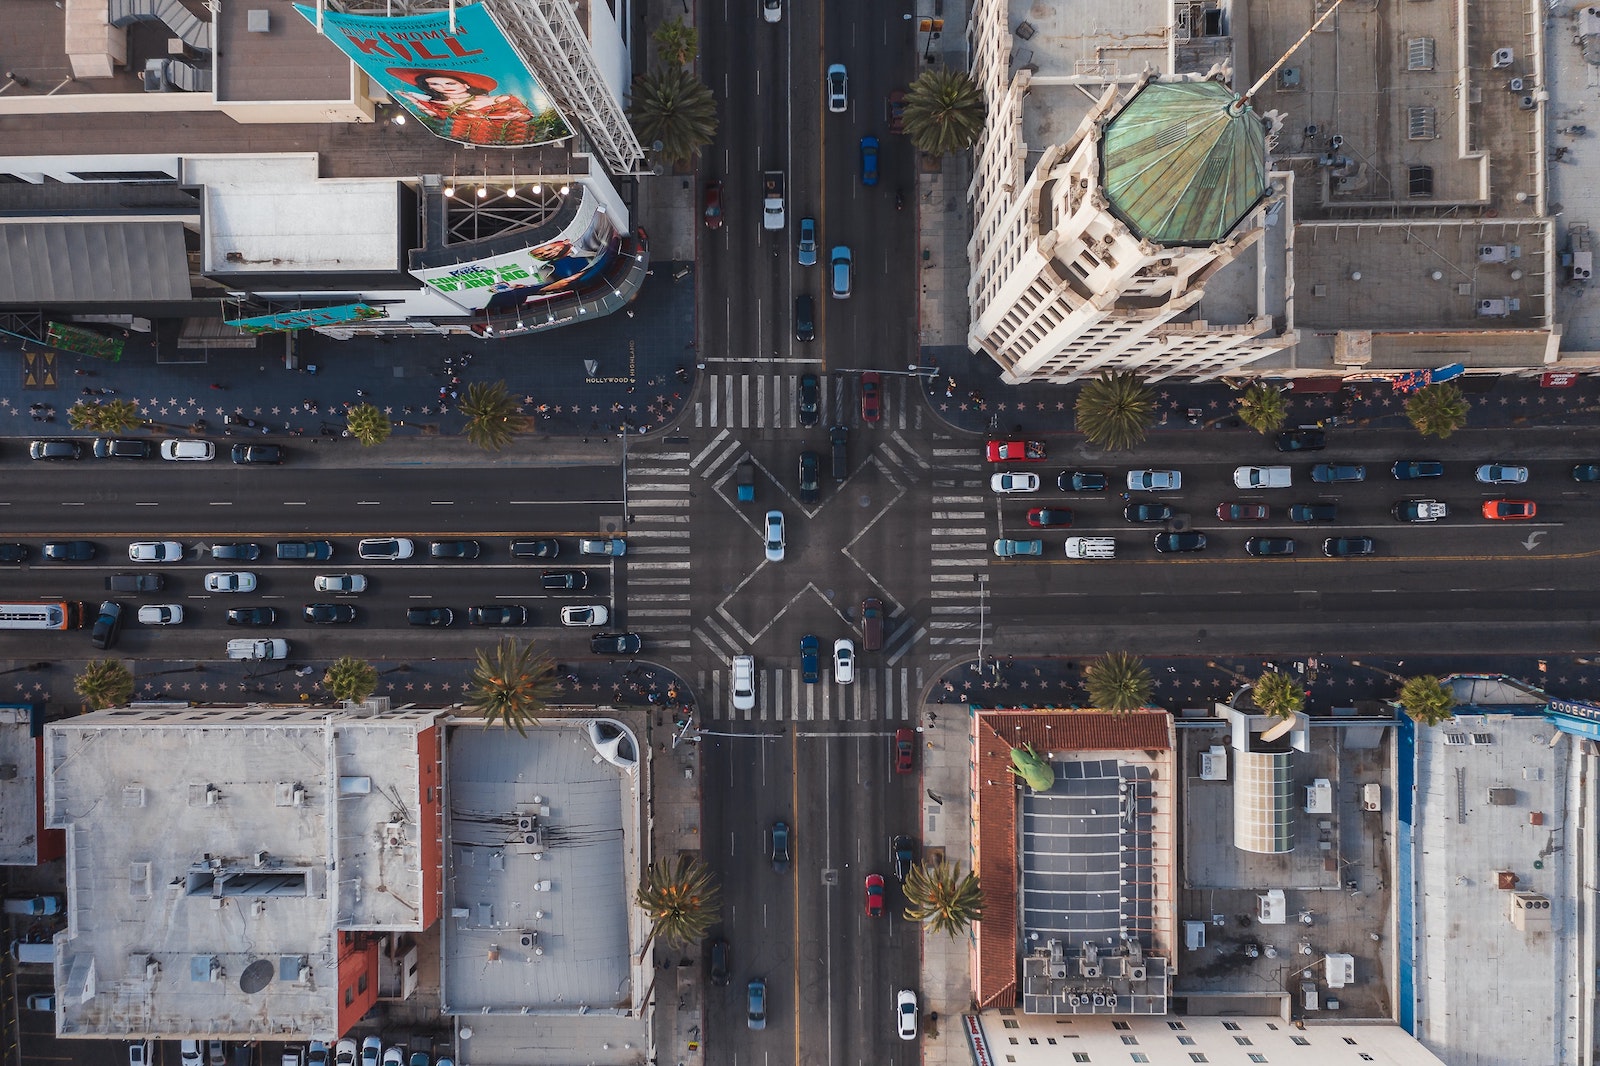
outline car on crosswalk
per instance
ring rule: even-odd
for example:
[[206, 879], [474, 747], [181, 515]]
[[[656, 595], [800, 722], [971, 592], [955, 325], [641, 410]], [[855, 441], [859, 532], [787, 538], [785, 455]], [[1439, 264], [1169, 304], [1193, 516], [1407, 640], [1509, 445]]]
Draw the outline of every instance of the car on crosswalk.
[[800, 641], [801, 669], [801, 680], [807, 684], [816, 684], [820, 679], [820, 643], [818, 638], [811, 634], [805, 634]]
[[753, 656], [747, 655], [733, 656], [730, 672], [730, 689], [732, 706], [735, 710], [748, 711], [755, 707], [755, 661]]
[[834, 643], [833, 647], [834, 669], [834, 679], [836, 683], [843, 685], [853, 684], [855, 677], [855, 650], [853, 642], [847, 638], [838, 638]]

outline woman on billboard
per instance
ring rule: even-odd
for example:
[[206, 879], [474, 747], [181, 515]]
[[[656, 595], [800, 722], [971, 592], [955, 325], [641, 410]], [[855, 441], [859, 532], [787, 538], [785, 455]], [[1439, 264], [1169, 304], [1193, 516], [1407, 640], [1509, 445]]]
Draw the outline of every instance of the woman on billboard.
[[414, 86], [418, 92], [396, 90], [413, 112], [438, 135], [458, 142], [485, 145], [522, 145], [546, 143], [572, 135], [556, 109], [547, 107], [537, 112], [516, 95], [494, 93], [498, 83], [493, 78], [474, 72], [390, 67], [386, 72], [397, 80]]

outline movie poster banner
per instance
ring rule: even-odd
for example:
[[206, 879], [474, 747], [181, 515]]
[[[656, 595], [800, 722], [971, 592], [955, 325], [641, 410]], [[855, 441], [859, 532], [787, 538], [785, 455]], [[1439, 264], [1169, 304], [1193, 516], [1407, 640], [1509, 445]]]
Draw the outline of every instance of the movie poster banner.
[[[490, 12], [477, 4], [455, 8], [456, 33], [451, 34], [449, 11], [399, 17], [344, 14], [326, 8], [320, 16], [324, 34], [399, 104], [437, 136], [463, 144], [494, 147], [523, 147], [563, 141], [573, 135], [568, 123], [510, 43]], [[319, 14], [315, 8], [297, 3], [294, 8], [316, 26]]]
[[453, 266], [410, 271], [430, 288], [465, 309], [507, 313], [532, 299], [582, 289], [607, 269], [621, 245], [621, 235], [605, 211], [596, 208], [567, 227], [558, 237], [512, 253]]

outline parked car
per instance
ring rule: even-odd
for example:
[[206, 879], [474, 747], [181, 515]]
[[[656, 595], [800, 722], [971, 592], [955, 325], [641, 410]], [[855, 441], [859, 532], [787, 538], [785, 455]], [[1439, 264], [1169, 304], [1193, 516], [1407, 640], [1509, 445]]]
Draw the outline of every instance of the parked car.
[[149, 441], [136, 439], [106, 438], [96, 438], [93, 447], [93, 453], [96, 459], [147, 459], [153, 454], [154, 449]]
[[1147, 469], [1130, 471], [1127, 476], [1127, 486], [1130, 491], [1175, 491], [1180, 489], [1182, 484], [1181, 472], [1173, 470]]
[[355, 1066], [356, 1060], [359, 1054], [359, 1047], [355, 1040], [346, 1038], [339, 1040], [335, 1046], [334, 1062], [336, 1066]]
[[243, 561], [253, 561], [259, 558], [262, 553], [260, 546], [253, 543], [240, 542], [238, 543], [223, 543], [211, 545], [210, 552], [213, 560]]
[[220, 1040], [209, 1040], [206, 1045], [208, 1066], [226, 1066], [226, 1047], [224, 1042]]
[[152, 1066], [152, 1045], [150, 1040], [144, 1039], [130, 1042], [128, 1048], [128, 1060], [129, 1066]]
[[1165, 532], [1156, 535], [1154, 545], [1156, 551], [1164, 553], [1191, 552], [1204, 550], [1207, 544], [1207, 539], [1204, 533], [1190, 531], [1185, 532]]
[[1326, 445], [1326, 434], [1322, 429], [1314, 427], [1299, 427], [1276, 433], [1274, 440], [1277, 450], [1284, 452], [1322, 450]]
[[815, 266], [817, 261], [817, 227], [815, 219], [811, 217], [805, 217], [800, 220], [798, 233], [797, 260], [799, 266]]
[[877, 423], [881, 417], [881, 375], [875, 371], [866, 371], [861, 376], [860, 408], [862, 420], [868, 423]]
[[725, 939], [717, 938], [710, 943], [710, 957], [709, 974], [711, 984], [716, 987], [722, 987], [727, 985], [729, 979], [730, 959], [730, 951], [728, 943]]
[[770, 855], [774, 871], [780, 873], [787, 873], [790, 862], [790, 835], [789, 828], [785, 822], [780, 820], [773, 824], [770, 834]]
[[763, 977], [750, 980], [747, 986], [747, 1027], [751, 1030], [760, 1031], [766, 1029], [766, 984]]
[[1026, 517], [1027, 522], [1030, 526], [1040, 528], [1052, 528], [1071, 527], [1073, 520], [1073, 513], [1070, 509], [1060, 508], [1033, 508], [1028, 511]]
[[919, 1006], [916, 994], [913, 990], [903, 989], [896, 996], [896, 1026], [899, 1037], [903, 1040], [913, 1040], [917, 1037]]
[[43, 439], [31, 441], [29, 450], [30, 458], [34, 460], [79, 460], [82, 455], [82, 447], [77, 441], [65, 439]]
[[560, 608], [560, 621], [563, 626], [574, 627], [596, 627], [605, 625], [609, 620], [609, 612], [605, 605], [567, 605]]
[[317, 1040], [312, 1040], [309, 1045], [305, 1061], [305, 1066], [327, 1066], [328, 1058], [328, 1049], [326, 1044]]
[[873, 873], [866, 876], [864, 883], [865, 911], [867, 917], [872, 918], [882, 917], [885, 909], [885, 878], [880, 874]]
[[985, 456], [988, 462], [1043, 462], [1046, 458], [1046, 447], [1043, 442], [1027, 440], [1005, 440], [991, 439], [986, 442]]
[[1346, 483], [1365, 481], [1366, 471], [1364, 465], [1352, 464], [1321, 463], [1314, 466], [1311, 473], [1312, 480], [1317, 483]]
[[184, 553], [183, 545], [175, 541], [161, 541], [157, 542], [133, 542], [128, 549], [129, 561], [158, 563], [183, 561]]
[[1391, 465], [1391, 475], [1398, 480], [1413, 480], [1439, 478], [1443, 476], [1444, 468], [1442, 461], [1400, 460]]
[[1537, 506], [1533, 501], [1524, 499], [1508, 499], [1502, 498], [1484, 501], [1482, 508], [1483, 517], [1492, 520], [1529, 520], [1537, 515]]
[[231, 571], [206, 573], [204, 585], [207, 592], [216, 593], [247, 593], [255, 591], [257, 587], [257, 577], [253, 572]]
[[1286, 466], [1239, 466], [1233, 471], [1233, 482], [1236, 487], [1242, 489], [1269, 489], [1290, 487], [1292, 483], [1292, 469]]
[[1332, 522], [1337, 520], [1337, 506], [1334, 502], [1324, 502], [1298, 503], [1291, 506], [1288, 511], [1288, 515], [1291, 521], [1299, 523], [1324, 522]]
[[766, 512], [764, 526], [764, 551], [766, 560], [774, 562], [783, 561], [786, 553], [785, 522], [782, 512], [777, 509]]
[[800, 376], [797, 394], [798, 419], [802, 427], [811, 427], [817, 425], [820, 415], [820, 383], [818, 375], [808, 372]]
[[814, 684], [820, 680], [820, 643], [818, 638], [811, 634], [806, 634], [800, 639], [801, 677], [803, 683]]
[[526, 608], [519, 605], [485, 605], [469, 608], [467, 614], [468, 625], [505, 626], [521, 626], [527, 624], [528, 616]]
[[368, 582], [364, 575], [356, 574], [338, 574], [336, 575], [319, 575], [314, 578], [314, 590], [318, 592], [340, 594], [357, 594], [366, 591]]
[[234, 444], [230, 451], [231, 462], [238, 465], [277, 465], [283, 462], [285, 451], [281, 446], [257, 444]]
[[381, 1038], [377, 1036], [368, 1036], [363, 1039], [361, 1053], [361, 1066], [379, 1066], [382, 1052]]
[[454, 540], [434, 541], [430, 543], [429, 551], [430, 557], [438, 559], [475, 559], [479, 557], [480, 549], [478, 541], [470, 539], [456, 539]]
[[847, 638], [837, 638], [833, 646], [834, 676], [835, 682], [842, 685], [853, 683], [855, 670], [855, 650], [853, 642]]
[[306, 622], [314, 624], [348, 624], [356, 622], [357, 612], [353, 605], [345, 603], [306, 604], [303, 609], [303, 617]]
[[755, 707], [755, 678], [754, 657], [747, 655], [733, 656], [730, 669], [730, 688], [732, 707], [739, 711], [749, 711]]
[[1291, 555], [1295, 554], [1296, 543], [1292, 538], [1270, 537], [1251, 537], [1246, 540], [1245, 547], [1247, 554], [1254, 556], [1268, 556]]
[[586, 555], [615, 556], [622, 556], [626, 554], [626, 541], [621, 538], [587, 538], [579, 540], [579, 553]]
[[904, 884], [910, 869], [915, 860], [912, 839], [906, 835], [895, 835], [890, 840], [891, 859], [894, 876], [897, 882]]
[[122, 624], [123, 608], [120, 603], [113, 601], [103, 601], [100, 606], [91, 630], [91, 644], [98, 649], [108, 649], [116, 643]]
[[181, 1040], [180, 1047], [180, 1066], [203, 1066], [204, 1060], [197, 1040]]
[[61, 561], [80, 562], [92, 560], [98, 551], [92, 542], [84, 540], [70, 540], [68, 541], [52, 541], [44, 543], [42, 554], [44, 559], [50, 561]]
[[849, 474], [848, 457], [848, 427], [842, 424], [835, 424], [829, 428], [831, 471], [834, 481], [839, 482], [846, 480]]
[[233, 608], [228, 610], [225, 617], [226, 623], [230, 625], [249, 626], [265, 626], [275, 624], [276, 620], [276, 610], [270, 607], [261, 606], [246, 608]]
[[24, 1001], [26, 1009], [35, 1011], [54, 1012], [56, 1004], [55, 993], [37, 993], [29, 994]]
[[908, 774], [912, 772], [914, 767], [915, 733], [908, 728], [896, 729], [894, 736], [894, 769], [897, 774]]
[[590, 643], [592, 653], [611, 655], [637, 655], [642, 649], [642, 639], [638, 634], [630, 633], [603, 633], [592, 636]]
[[137, 613], [137, 619], [140, 624], [149, 625], [169, 625], [182, 624], [184, 617], [184, 609], [182, 605], [176, 604], [151, 604], [140, 606]]
[[1375, 544], [1372, 538], [1358, 536], [1326, 539], [1323, 544], [1324, 554], [1330, 557], [1364, 556], [1374, 554]]
[[1096, 472], [1076, 471], [1064, 472], [1057, 477], [1057, 486], [1059, 491], [1084, 492], [1096, 492], [1105, 491], [1108, 486], [1108, 478], [1104, 473]]
[[163, 441], [160, 447], [162, 459], [170, 461], [212, 461], [215, 457], [215, 446], [211, 441], [187, 439], [169, 439]]
[[443, 627], [451, 626], [453, 620], [453, 610], [443, 607], [412, 607], [407, 610], [407, 624], [414, 626]]
[[1040, 487], [1040, 479], [1037, 474], [1029, 473], [997, 473], [991, 476], [991, 489], [997, 493], [1030, 493], [1038, 491]]
[[829, 112], [842, 113], [848, 109], [848, 78], [846, 68], [843, 64], [834, 63], [826, 69], [826, 89]]
[[414, 555], [414, 544], [409, 538], [363, 538], [358, 544], [358, 555], [361, 559], [377, 561], [391, 561], [409, 559]]
[[1486, 484], [1520, 484], [1528, 481], [1528, 469], [1524, 466], [1495, 463], [1479, 465], [1475, 471], [1475, 481]]

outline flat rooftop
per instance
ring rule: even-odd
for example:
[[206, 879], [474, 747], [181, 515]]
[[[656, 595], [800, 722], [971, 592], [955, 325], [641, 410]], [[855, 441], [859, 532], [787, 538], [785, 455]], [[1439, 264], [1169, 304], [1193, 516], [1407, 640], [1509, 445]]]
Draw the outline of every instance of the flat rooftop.
[[28, 705], [0, 705], [0, 766], [13, 767], [15, 776], [0, 774], [0, 865], [34, 866], [38, 861], [38, 817], [40, 809], [36, 794], [40, 783], [36, 744], [30, 726], [32, 711]]

